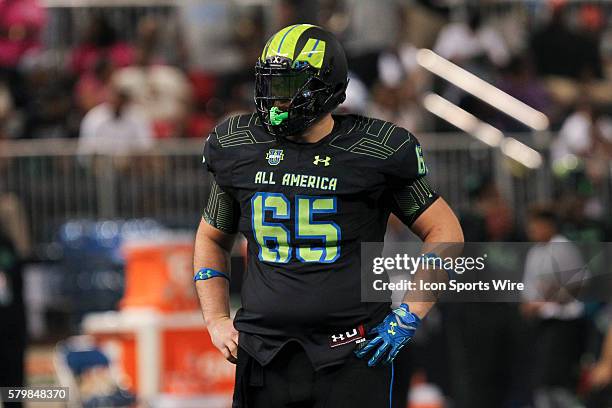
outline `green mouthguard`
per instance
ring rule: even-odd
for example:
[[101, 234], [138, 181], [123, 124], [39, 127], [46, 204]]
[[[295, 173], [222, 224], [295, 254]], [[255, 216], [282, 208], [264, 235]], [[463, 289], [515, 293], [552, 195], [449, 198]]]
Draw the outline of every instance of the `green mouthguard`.
[[279, 125], [285, 120], [289, 117], [288, 112], [284, 112], [282, 111], [277, 107], [272, 107], [269, 114], [270, 118], [270, 123], [273, 125]]

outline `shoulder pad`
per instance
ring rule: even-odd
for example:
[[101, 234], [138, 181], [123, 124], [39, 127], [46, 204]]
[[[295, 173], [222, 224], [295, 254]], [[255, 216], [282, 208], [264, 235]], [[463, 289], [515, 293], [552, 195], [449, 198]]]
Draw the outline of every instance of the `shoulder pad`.
[[231, 116], [217, 125], [211, 133], [209, 139], [212, 137], [220, 149], [225, 148], [272, 141], [273, 137], [267, 134], [260, 125], [259, 119], [255, 113], [246, 114]]
[[351, 129], [346, 134], [350, 137], [339, 137], [333, 140], [330, 145], [344, 150], [363, 155], [385, 160], [390, 158], [396, 153], [406, 148], [410, 144], [419, 142], [405, 129], [397, 126], [393, 123], [377, 119], [361, 116], [355, 116], [355, 121]]

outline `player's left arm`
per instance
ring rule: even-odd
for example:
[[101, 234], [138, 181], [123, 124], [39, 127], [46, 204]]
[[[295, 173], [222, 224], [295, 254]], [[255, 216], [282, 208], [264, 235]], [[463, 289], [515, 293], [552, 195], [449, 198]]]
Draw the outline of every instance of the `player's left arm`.
[[[463, 234], [458, 219], [445, 201], [430, 186], [426, 177], [427, 171], [421, 147], [415, 137], [404, 129], [396, 128], [389, 137], [387, 145], [400, 145], [384, 170], [388, 185], [384, 199], [391, 211], [423, 241], [422, 253], [441, 258], [458, 255], [457, 248], [463, 241]], [[402, 304], [394, 310], [379, 324], [369, 331], [369, 335], [375, 336], [356, 352], [357, 357], [362, 358], [373, 352], [368, 361], [369, 367], [384, 361], [390, 364], [400, 351], [414, 335], [422, 320], [435, 303], [437, 293], [430, 292], [408, 291], [403, 298]], [[437, 280], [440, 275], [447, 276], [445, 271], [427, 270], [418, 270], [414, 276], [415, 280]]]
[[[388, 181], [389, 185], [385, 199], [391, 211], [423, 241], [422, 254], [443, 258], [458, 256], [463, 245], [455, 245], [464, 242], [463, 232], [457, 217], [447, 203], [431, 186], [427, 177], [428, 171], [421, 146], [413, 135], [401, 129], [395, 138], [407, 137], [408, 141], [403, 148], [398, 151], [388, 170]], [[402, 303], [421, 320], [434, 305], [437, 294], [432, 292], [413, 291], [406, 291]], [[431, 281], [448, 278], [446, 271], [418, 270], [414, 277], [415, 281], [422, 280]]]
[[[433, 254], [442, 257], [457, 255], [457, 244], [463, 243], [463, 233], [457, 218], [444, 199], [438, 196], [429, 187], [425, 180], [416, 180], [417, 185], [413, 184], [394, 192], [393, 197], [395, 204], [393, 211], [423, 242], [422, 254]], [[434, 305], [437, 294], [432, 292], [407, 291], [400, 306], [394, 310], [379, 324], [372, 329], [369, 334], [374, 336], [360, 349], [355, 352], [360, 359], [373, 352], [368, 362], [368, 366], [374, 366], [383, 360], [388, 364], [392, 362], [399, 352], [411, 339], [419, 326], [421, 321]], [[447, 274], [443, 271], [427, 270], [418, 270], [414, 276], [415, 280], [434, 280], [438, 278], [437, 273]]]
[[[424, 242], [423, 253], [435, 253], [439, 256], [443, 257], [447, 255], [457, 255], [452, 252], [457, 251], [457, 246], [445, 244], [463, 243], [464, 239], [462, 229], [456, 216], [448, 204], [442, 197], [439, 197], [422, 212], [409, 228]], [[407, 304], [410, 311], [422, 319], [434, 305], [435, 301], [412, 300], [411, 297], [415, 292], [408, 291], [403, 298], [403, 303]]]

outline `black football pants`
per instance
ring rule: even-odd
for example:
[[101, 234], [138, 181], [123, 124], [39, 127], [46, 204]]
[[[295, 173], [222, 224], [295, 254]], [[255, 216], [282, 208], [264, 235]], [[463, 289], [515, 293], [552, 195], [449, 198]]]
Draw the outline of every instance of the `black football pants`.
[[362, 360], [352, 356], [343, 364], [328, 367], [315, 371], [303, 348], [296, 343], [290, 343], [283, 348], [268, 365], [262, 366], [239, 347], [233, 408], [357, 408], [361, 407], [376, 408], [389, 408], [390, 386], [392, 370], [390, 365], [381, 365], [374, 367], [367, 367], [367, 360]]

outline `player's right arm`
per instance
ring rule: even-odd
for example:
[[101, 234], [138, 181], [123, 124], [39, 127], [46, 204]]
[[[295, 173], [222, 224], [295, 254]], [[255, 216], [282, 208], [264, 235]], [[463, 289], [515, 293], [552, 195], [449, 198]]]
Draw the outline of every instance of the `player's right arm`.
[[[222, 185], [229, 186], [230, 182], [225, 176], [232, 171], [227, 167], [230, 162], [224, 159], [215, 128], [208, 138], [204, 148], [204, 163], [210, 179], [210, 188], [203, 214], [196, 236], [194, 248], [194, 275], [196, 279], [196, 288], [205, 322], [213, 343], [229, 362], [235, 362], [237, 356], [238, 334], [234, 327], [230, 316], [229, 297], [230, 256], [238, 228], [240, 209], [237, 201], [223, 190]], [[205, 272], [213, 270], [215, 276], [209, 278]]]
[[[235, 363], [237, 355], [238, 334], [233, 325], [233, 321], [230, 316], [229, 299], [229, 281], [221, 277], [215, 277], [210, 279], [196, 281], [196, 287], [204, 319], [212, 342], [228, 361]], [[203, 217], [196, 233], [194, 252], [194, 275], [203, 268], [208, 268], [230, 275], [230, 256], [232, 247], [235, 240], [235, 234], [226, 233], [209, 224]]]

